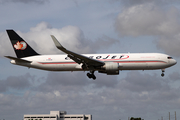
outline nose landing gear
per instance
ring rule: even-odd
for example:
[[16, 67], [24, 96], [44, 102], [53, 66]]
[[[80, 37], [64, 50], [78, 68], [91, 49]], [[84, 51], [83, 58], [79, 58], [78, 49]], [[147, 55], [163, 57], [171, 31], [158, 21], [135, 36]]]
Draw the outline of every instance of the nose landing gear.
[[164, 77], [165, 73], [164, 75], [165, 69], [162, 69], [162, 73], [161, 76]]
[[94, 74], [94, 71], [90, 71], [90, 73], [87, 73], [88, 78], [92, 79], [91, 78], [94, 80], [96, 79], [96, 77]]

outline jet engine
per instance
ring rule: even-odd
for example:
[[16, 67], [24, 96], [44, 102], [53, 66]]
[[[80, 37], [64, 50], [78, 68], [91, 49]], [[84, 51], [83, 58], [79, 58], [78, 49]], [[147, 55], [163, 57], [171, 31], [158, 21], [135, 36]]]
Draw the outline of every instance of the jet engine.
[[109, 62], [105, 62], [105, 65], [103, 66], [102, 67], [103, 70], [97, 71], [100, 73], [104, 73], [108, 75], [118, 75], [119, 73], [119, 63]]

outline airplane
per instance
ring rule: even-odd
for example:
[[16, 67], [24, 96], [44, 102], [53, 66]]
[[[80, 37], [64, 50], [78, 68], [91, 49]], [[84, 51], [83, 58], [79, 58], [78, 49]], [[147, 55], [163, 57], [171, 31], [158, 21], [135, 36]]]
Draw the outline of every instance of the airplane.
[[17, 57], [7, 56], [4, 57], [11, 59], [11, 63], [17, 65], [24, 66], [30, 68], [34, 68], [43, 70], [54, 71], [89, 71], [87, 74], [88, 78], [95, 80], [97, 78], [94, 74], [95, 71], [109, 75], [119, 75], [119, 71], [126, 70], [154, 70], [161, 69], [162, 73], [161, 76], [163, 77], [164, 76], [165, 68], [171, 67], [177, 63], [175, 59], [168, 55], [160, 53], [122, 53], [100, 54], [80, 54], [76, 53], [73, 51], [68, 50], [60, 44], [58, 40], [52, 35], [51, 36], [52, 39], [56, 47], [60, 50], [67, 54], [57, 55], [42, 55], [38, 53], [29, 46], [27, 42], [23, 39], [13, 30], [6, 30], [13, 47]]

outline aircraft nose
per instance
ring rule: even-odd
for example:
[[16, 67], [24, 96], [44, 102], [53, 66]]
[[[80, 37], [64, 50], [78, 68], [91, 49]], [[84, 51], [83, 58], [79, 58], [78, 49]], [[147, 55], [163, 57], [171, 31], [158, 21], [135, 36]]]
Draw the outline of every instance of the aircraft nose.
[[174, 59], [173, 58], [171, 62], [172, 64], [173, 65], [174, 65], [178, 62]]

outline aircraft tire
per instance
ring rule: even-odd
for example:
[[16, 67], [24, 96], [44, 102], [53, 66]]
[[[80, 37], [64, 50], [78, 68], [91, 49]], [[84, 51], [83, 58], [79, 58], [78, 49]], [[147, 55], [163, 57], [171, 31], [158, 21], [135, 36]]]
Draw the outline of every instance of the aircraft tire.
[[91, 80], [91, 78], [95, 80], [96, 78], [97, 77], [93, 74], [89, 73], [87, 73], [88, 78], [90, 78]]
[[164, 73], [162, 73], [161, 76], [164, 77]]

